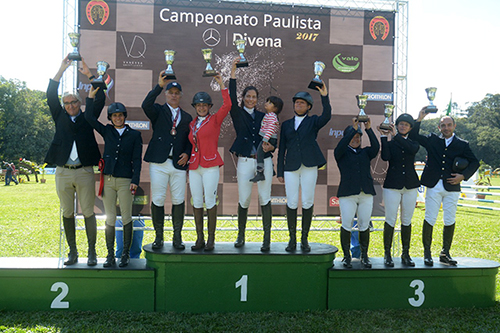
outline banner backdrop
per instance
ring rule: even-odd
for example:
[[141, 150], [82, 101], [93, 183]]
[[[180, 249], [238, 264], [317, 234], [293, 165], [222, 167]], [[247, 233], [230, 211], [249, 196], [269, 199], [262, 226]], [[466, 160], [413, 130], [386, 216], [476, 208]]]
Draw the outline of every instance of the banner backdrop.
[[[78, 2], [81, 39], [80, 53], [95, 74], [96, 61], [104, 60], [111, 65], [105, 77], [108, 84], [108, 105], [116, 101], [127, 105], [129, 126], [141, 131], [144, 143], [143, 154], [152, 135], [152, 127], [140, 106], [147, 93], [156, 85], [160, 71], [166, 68], [164, 50], [175, 50], [174, 71], [183, 88], [182, 109], [196, 116], [191, 104], [192, 96], [199, 91], [209, 92], [214, 101], [214, 111], [220, 107], [222, 100], [215, 79], [202, 77], [206, 64], [200, 50], [204, 48], [213, 48], [212, 66], [223, 75], [227, 87], [229, 79], [231, 61], [239, 55], [232, 41], [241, 38], [246, 40], [245, 54], [250, 66], [237, 70], [238, 97], [247, 85], [256, 86], [260, 91], [258, 109], [262, 111], [265, 98], [274, 94], [284, 99], [285, 105], [280, 117], [281, 122], [293, 117], [292, 96], [299, 91], [310, 91], [315, 101], [311, 114], [320, 114], [322, 109], [319, 92], [306, 88], [314, 76], [313, 63], [320, 60], [327, 65], [321, 78], [327, 83], [332, 110], [332, 120], [319, 132], [318, 141], [328, 162], [325, 169], [319, 171], [315, 200], [315, 215], [340, 215], [336, 194], [340, 176], [332, 153], [343, 134], [344, 129], [359, 112], [355, 96], [368, 93], [369, 101], [365, 111], [371, 118], [374, 128], [383, 121], [384, 104], [393, 102], [394, 12], [381, 12], [285, 5], [245, 3], [221, 1], [82, 1]], [[219, 201], [219, 213], [225, 215], [235, 215], [237, 211], [236, 159], [228, 151], [236, 135], [229, 115], [222, 126], [219, 149], [225, 165], [220, 168]], [[140, 187], [135, 197], [134, 214], [149, 215], [150, 199], [149, 165], [143, 162]], [[384, 180], [387, 164], [378, 157], [372, 161], [372, 172], [377, 193], [374, 206], [374, 216], [383, 215], [381, 184]], [[285, 214], [285, 187], [274, 178], [272, 193], [273, 214]], [[86, 77], [79, 76], [78, 85], [82, 97], [86, 97], [90, 87]], [[255, 188], [249, 214], [259, 214], [258, 194]], [[163, 92], [156, 101], [161, 104], [166, 103]], [[96, 212], [102, 211], [102, 204], [98, 199]], [[108, 122], [104, 111], [100, 119], [103, 123]], [[168, 195], [165, 205], [169, 212], [170, 200]], [[96, 134], [102, 149], [103, 140]], [[187, 212], [192, 213], [192, 207], [188, 204]], [[190, 202], [189, 188], [186, 200]]]

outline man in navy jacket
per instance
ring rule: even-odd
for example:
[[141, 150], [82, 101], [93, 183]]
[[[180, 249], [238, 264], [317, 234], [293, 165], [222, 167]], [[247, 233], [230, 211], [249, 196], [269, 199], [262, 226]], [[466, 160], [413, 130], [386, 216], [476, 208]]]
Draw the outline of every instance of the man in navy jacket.
[[[150, 141], [144, 157], [145, 161], [150, 163], [151, 190], [152, 201], [151, 208], [152, 220], [156, 235], [152, 248], [159, 249], [163, 247], [164, 209], [167, 187], [170, 187], [172, 202], [172, 220], [174, 232], [173, 239], [173, 247], [182, 251], [185, 247], [182, 241], [181, 233], [183, 225], [185, 209], [185, 195], [187, 176], [188, 160], [192, 147], [188, 139], [189, 130], [189, 124], [192, 120], [192, 116], [180, 108], [179, 104], [182, 97], [182, 86], [176, 82], [169, 82], [163, 76], [164, 70], [159, 76], [157, 85], [148, 94], [141, 105], [146, 115], [151, 121], [153, 129], [153, 135]], [[161, 105], [154, 102], [158, 96], [166, 86], [166, 104]]]
[[[475, 173], [479, 166], [479, 162], [471, 150], [467, 141], [457, 137], [454, 133], [456, 127], [455, 120], [448, 115], [440, 119], [439, 126], [440, 136], [433, 133], [426, 136], [419, 134], [421, 122], [427, 114], [425, 106], [420, 112], [414, 127], [409, 135], [410, 139], [418, 141], [427, 151], [428, 155], [427, 160], [421, 179], [421, 184], [427, 187], [425, 202], [426, 210], [423, 225], [422, 239], [424, 248], [424, 265], [433, 266], [431, 250], [433, 228], [442, 203], [444, 224], [443, 237], [443, 246], [439, 258], [441, 262], [451, 265], [456, 265], [457, 261], [452, 258], [449, 253], [454, 235], [456, 210], [461, 189], [460, 184], [462, 180], [467, 180]], [[454, 165], [458, 157], [465, 160], [469, 163], [465, 168], [457, 170]]]
[[[46, 155], [45, 162], [56, 166], [56, 188], [62, 211], [65, 234], [70, 251], [64, 265], [74, 265], [78, 260], [78, 255], [76, 243], [74, 208], [74, 196], [76, 191], [85, 220], [85, 225], [88, 241], [88, 266], [94, 266], [98, 263], [95, 248], [97, 230], [94, 212], [95, 194], [95, 182], [93, 166], [98, 164], [100, 157], [100, 153], [94, 135], [94, 131], [85, 118], [81, 108], [81, 99], [77, 93], [65, 93], [62, 98], [64, 109], [61, 105], [58, 96], [58, 90], [59, 82], [65, 70], [71, 65], [71, 61], [67, 57], [63, 60], [55, 77], [50, 81], [47, 92], [47, 102], [55, 123], [56, 131], [52, 142]], [[90, 71], [83, 59], [81, 73], [92, 79]], [[99, 103], [104, 104], [104, 98]]]

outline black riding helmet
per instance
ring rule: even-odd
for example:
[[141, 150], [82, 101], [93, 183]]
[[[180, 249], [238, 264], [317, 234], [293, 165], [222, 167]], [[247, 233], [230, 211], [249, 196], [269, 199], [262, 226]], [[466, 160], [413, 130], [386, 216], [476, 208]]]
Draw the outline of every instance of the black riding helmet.
[[400, 123], [398, 122], [404, 121], [408, 123], [409, 123], [412, 128], [414, 127], [414, 119], [411, 115], [407, 113], [402, 113], [396, 120], [396, 126]]
[[111, 115], [114, 113], [123, 113], [125, 118], [127, 118], [127, 112], [126, 108], [122, 103], [116, 102], [108, 106], [108, 120], [111, 120]]
[[310, 109], [312, 109], [313, 105], [313, 99], [311, 95], [307, 92], [300, 91], [302, 92], [298, 92], [292, 97], [294, 104], [297, 99], [301, 99], [306, 101], [310, 106]]
[[205, 92], [198, 92], [193, 96], [192, 105], [194, 108], [196, 104], [202, 103], [206, 103], [210, 105], [211, 106], [213, 105], [212, 100], [209, 94]]

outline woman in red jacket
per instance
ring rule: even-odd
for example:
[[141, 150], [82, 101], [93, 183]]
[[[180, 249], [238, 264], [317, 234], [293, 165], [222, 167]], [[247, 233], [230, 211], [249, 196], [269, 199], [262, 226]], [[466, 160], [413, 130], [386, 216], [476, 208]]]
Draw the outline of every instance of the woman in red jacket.
[[[230, 111], [231, 103], [228, 90], [224, 85], [222, 78], [219, 73], [215, 78], [220, 87], [223, 99], [223, 106], [215, 113], [211, 115], [209, 111], [213, 104], [210, 95], [205, 92], [199, 92], [194, 95], [192, 105], [196, 110], [197, 116], [190, 124], [190, 128], [189, 139], [192, 144], [192, 150], [189, 162], [189, 182], [192, 198], [197, 237], [196, 244], [190, 248], [194, 251], [201, 250], [212, 251], [214, 248], [216, 223], [217, 221], [217, 208], [216, 201], [219, 178], [219, 167], [224, 164], [222, 159], [218, 152], [218, 143], [220, 132], [220, 128], [224, 119]], [[203, 207], [204, 199], [207, 211], [208, 219], [208, 239], [205, 246], [203, 228]]]

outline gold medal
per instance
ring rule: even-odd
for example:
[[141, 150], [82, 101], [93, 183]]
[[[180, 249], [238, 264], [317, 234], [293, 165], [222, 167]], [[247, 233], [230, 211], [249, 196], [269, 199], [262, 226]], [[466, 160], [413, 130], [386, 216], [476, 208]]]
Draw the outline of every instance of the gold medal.
[[173, 136], [177, 135], [175, 134], [177, 133], [175, 128], [172, 128], [170, 132], [171, 135]]

